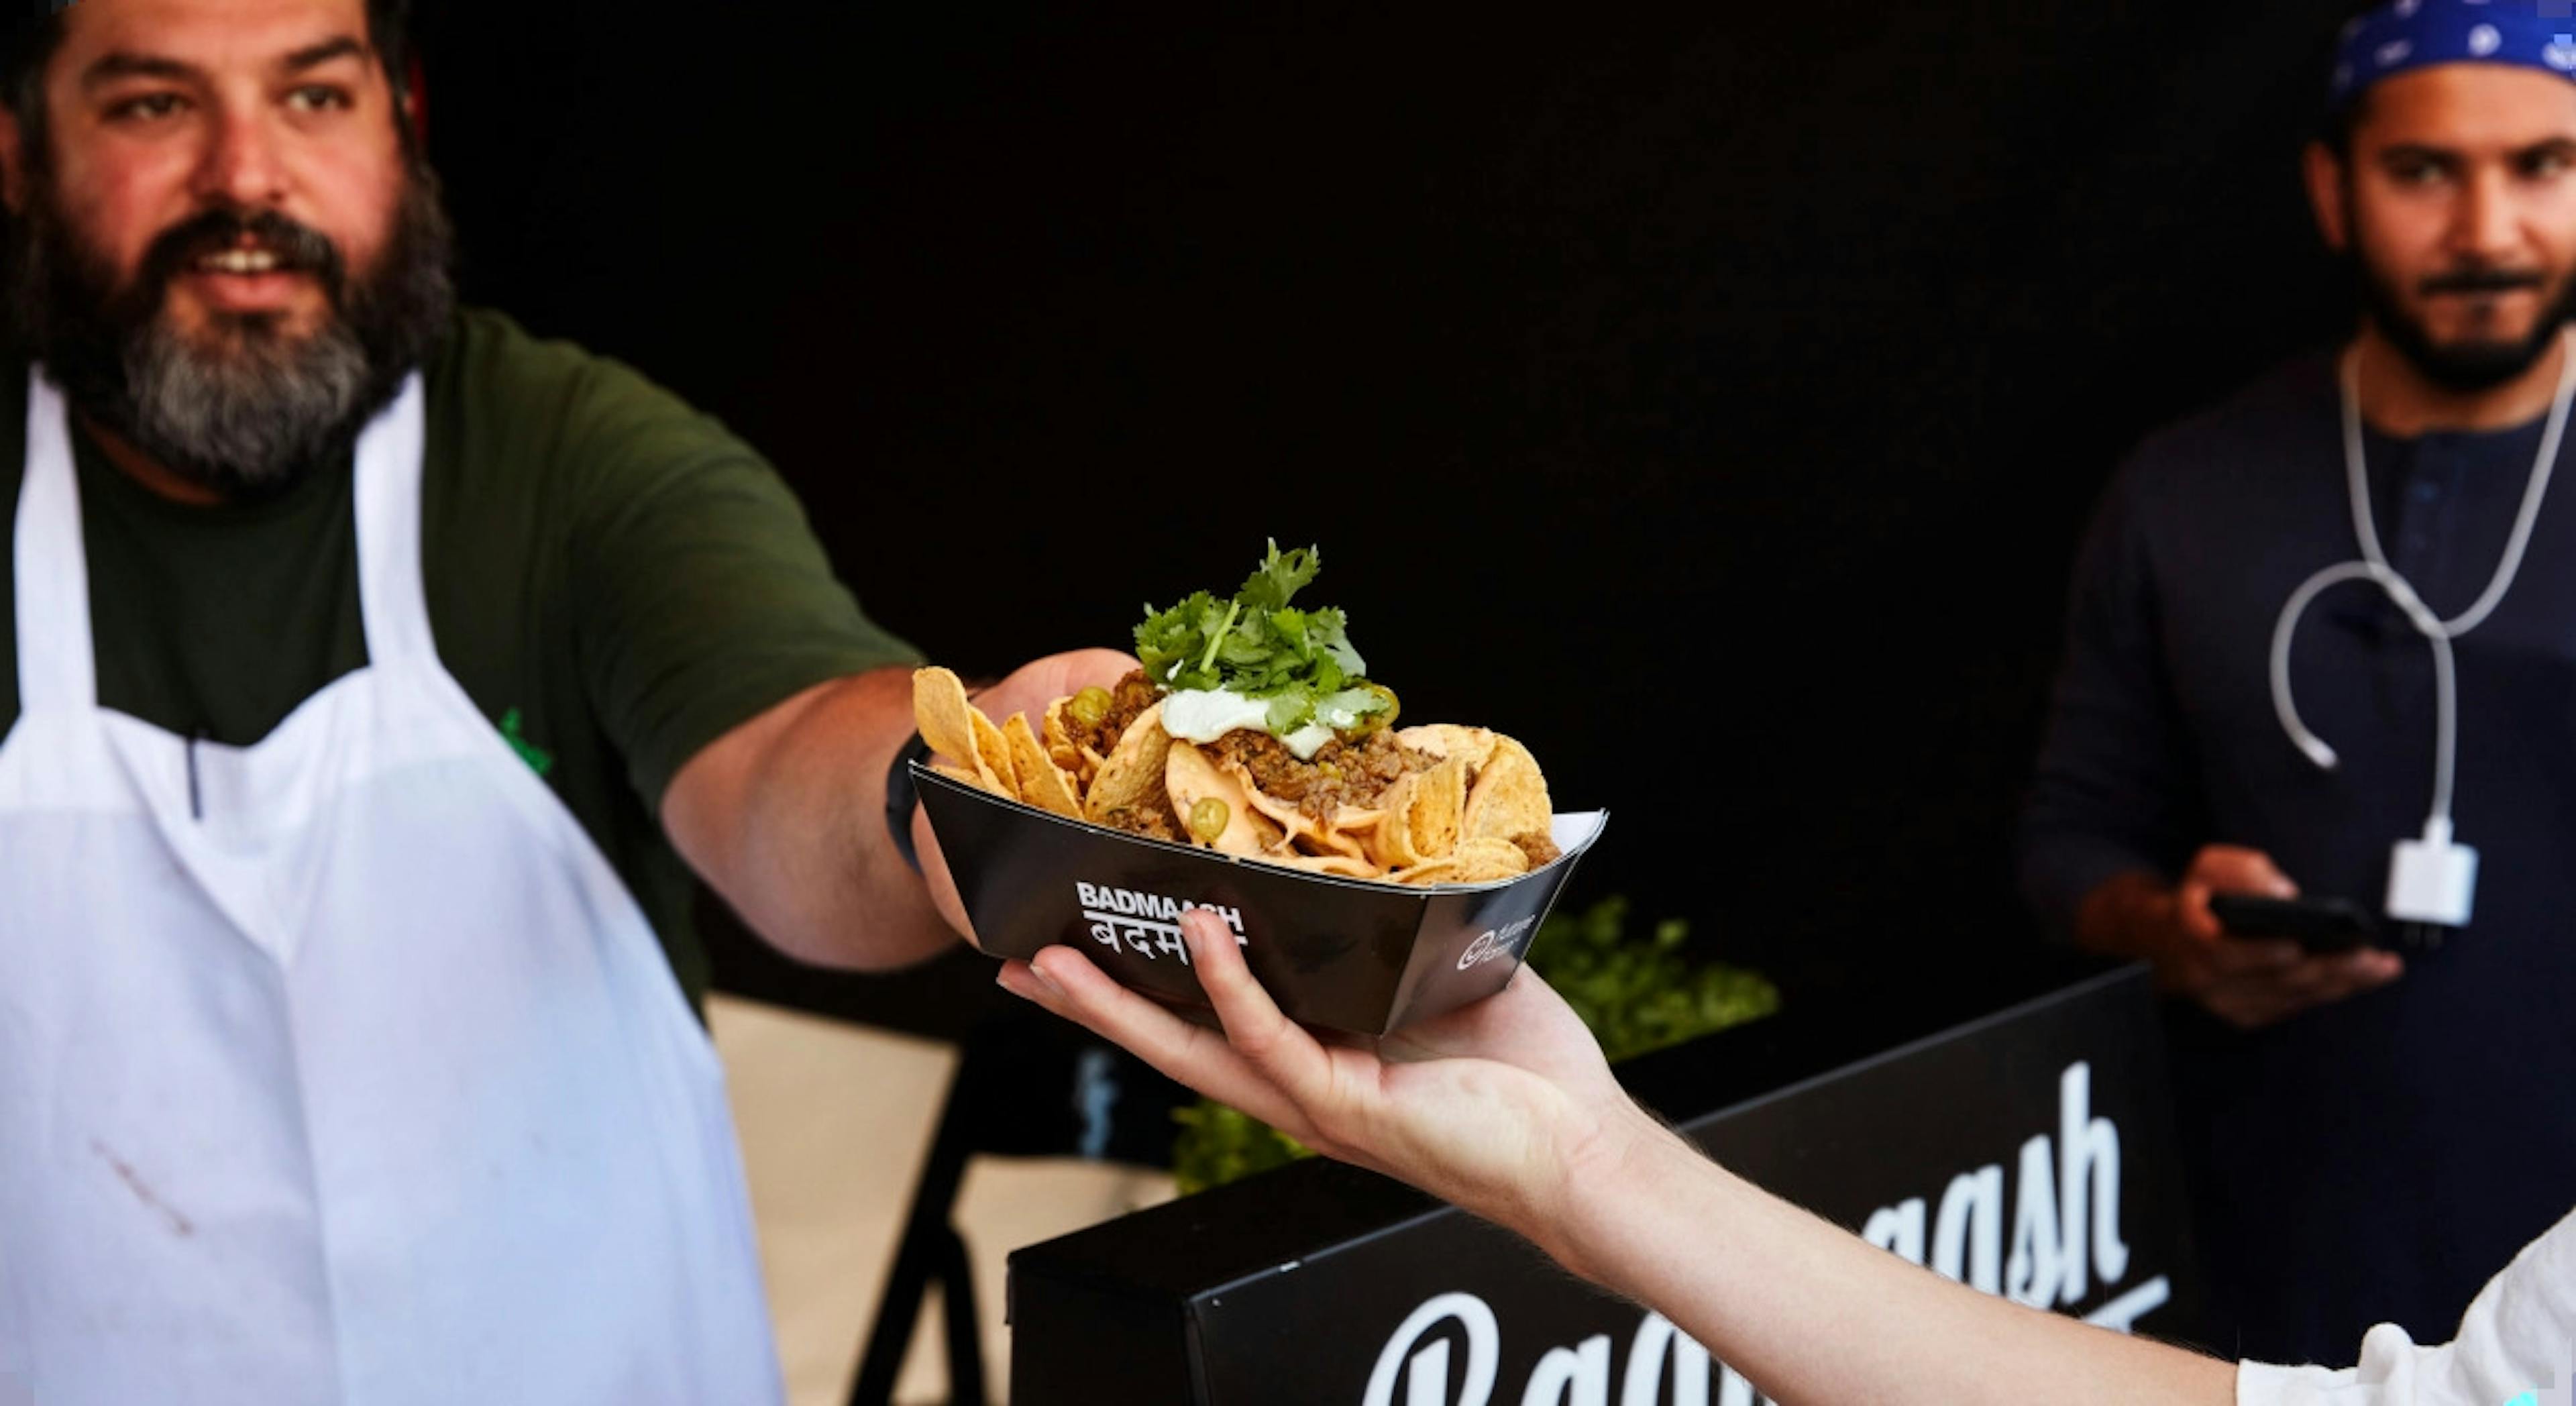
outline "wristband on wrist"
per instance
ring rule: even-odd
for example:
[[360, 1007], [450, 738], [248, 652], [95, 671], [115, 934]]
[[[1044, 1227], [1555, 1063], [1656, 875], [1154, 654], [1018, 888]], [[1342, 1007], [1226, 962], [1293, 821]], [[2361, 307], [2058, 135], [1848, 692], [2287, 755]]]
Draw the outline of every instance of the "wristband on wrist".
[[896, 753], [886, 776], [886, 823], [896, 851], [917, 875], [923, 871], [911, 832], [912, 817], [918, 805], [918, 793], [910, 772], [910, 764], [928, 761], [933, 750], [916, 731]]

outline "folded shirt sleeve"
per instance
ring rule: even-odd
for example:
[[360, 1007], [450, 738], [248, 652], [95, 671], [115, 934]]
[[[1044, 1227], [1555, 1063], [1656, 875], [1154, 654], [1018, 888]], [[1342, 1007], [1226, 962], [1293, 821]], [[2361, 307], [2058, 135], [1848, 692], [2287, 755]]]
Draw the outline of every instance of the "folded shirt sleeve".
[[2395, 1324], [2380, 1324], [2364, 1337], [2359, 1364], [2346, 1370], [2240, 1363], [2236, 1393], [2237, 1406], [2529, 1406], [2576, 1401], [2576, 1212], [2523, 1250], [2474, 1300], [2451, 1343], [2419, 1347]]
[[656, 814], [670, 780], [696, 753], [726, 733], [809, 686], [878, 669], [918, 663], [917, 651], [870, 620], [839, 578], [794, 494], [770, 464], [722, 425], [616, 362], [594, 361], [564, 414], [575, 460], [564, 473], [585, 684], [604, 729], [627, 759], [636, 792]]

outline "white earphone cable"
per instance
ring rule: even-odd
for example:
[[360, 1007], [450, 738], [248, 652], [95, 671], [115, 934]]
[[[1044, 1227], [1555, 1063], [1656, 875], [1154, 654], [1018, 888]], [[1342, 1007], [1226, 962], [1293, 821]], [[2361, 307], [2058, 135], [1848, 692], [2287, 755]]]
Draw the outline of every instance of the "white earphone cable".
[[2342, 424], [2350, 505], [2363, 559], [2334, 565], [2315, 573], [2291, 595], [2276, 623], [2270, 658], [2270, 683], [2277, 716], [2294, 745], [2315, 764], [2331, 771], [2339, 762], [2334, 750], [2305, 726], [2295, 707], [2289, 673], [2290, 649], [2299, 619], [2317, 596], [2334, 585], [2365, 578], [2379, 586], [2432, 647], [2435, 669], [2437, 732], [2433, 797], [2425, 834], [2449, 842], [2457, 741], [2457, 686], [2452, 641], [2483, 624], [2510, 590], [2521, 565], [2550, 482], [2576, 394], [2576, 347], [2561, 333], [2561, 373], [2549, 420], [2508, 544], [2487, 587], [2465, 612], [2443, 622], [2388, 562], [2376, 532], [2367, 483], [2358, 387], [2360, 349], [2357, 343], [2342, 360], [2340, 370]]
[[[2562, 366], [2550, 414], [2516, 521], [2494, 574], [2478, 598], [2455, 619], [2437, 624], [2440, 632], [2455, 640], [2483, 623], [2510, 590], [2521, 565], [2555, 469], [2576, 392], [2576, 351], [2561, 333]], [[2358, 343], [2341, 359], [2342, 425], [2351, 510], [2364, 559], [2381, 570], [2391, 570], [2375, 528], [2365, 470], [2362, 419], [2358, 384], [2360, 351]]]

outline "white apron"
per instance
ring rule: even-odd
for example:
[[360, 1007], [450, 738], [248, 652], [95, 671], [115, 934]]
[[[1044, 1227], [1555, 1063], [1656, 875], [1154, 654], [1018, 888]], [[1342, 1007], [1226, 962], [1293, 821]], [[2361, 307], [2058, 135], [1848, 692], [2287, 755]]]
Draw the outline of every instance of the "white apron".
[[20, 719], [0, 746], [0, 1384], [18, 1376], [46, 1406], [503, 1406], [730, 1406], [781, 1400], [744, 1187], [717, 1064], [639, 908], [579, 825], [487, 722], [434, 655], [420, 568], [423, 396], [417, 376], [363, 434], [356, 456], [357, 553], [369, 665], [322, 690], [251, 748], [191, 744], [98, 705], [78, 490], [59, 393], [31, 375], [26, 472], [14, 537]]

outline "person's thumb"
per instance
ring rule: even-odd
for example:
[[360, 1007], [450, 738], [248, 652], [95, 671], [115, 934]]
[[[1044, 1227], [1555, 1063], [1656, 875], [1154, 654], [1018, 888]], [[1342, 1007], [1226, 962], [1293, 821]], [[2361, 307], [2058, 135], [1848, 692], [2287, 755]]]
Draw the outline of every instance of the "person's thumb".
[[2298, 887], [2277, 865], [2268, 854], [2253, 849], [2233, 846], [2212, 846], [2202, 852], [2192, 876], [2213, 892], [2232, 893], [2287, 899], [2298, 896]]

